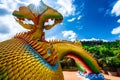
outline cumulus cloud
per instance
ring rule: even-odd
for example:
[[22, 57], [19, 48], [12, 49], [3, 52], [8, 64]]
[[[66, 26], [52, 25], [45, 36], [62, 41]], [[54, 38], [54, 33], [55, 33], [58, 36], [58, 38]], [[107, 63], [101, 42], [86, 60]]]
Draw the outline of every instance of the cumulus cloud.
[[113, 34], [120, 34], [120, 26], [115, 28], [110, 32]]
[[114, 5], [112, 10], [111, 13], [117, 15], [115, 16], [119, 16], [120, 14], [120, 0], [118, 0], [115, 5]]
[[27, 31], [23, 28], [15, 21], [13, 16], [11, 15], [7, 15], [3, 17], [0, 17], [0, 23], [1, 21], [0, 26], [0, 34], [2, 37], [1, 36], [0, 41], [6, 40], [11, 38], [12, 37], [17, 33], [25, 31]]
[[102, 40], [104, 42], [108, 42], [108, 40], [102, 39], [90, 38], [92, 39], [82, 39], [79, 41], [98, 41]]
[[120, 19], [118, 19], [117, 22], [120, 23]]
[[[120, 0], [118, 0], [113, 7], [113, 8], [111, 12], [111, 13], [117, 15], [115, 16], [120, 16]], [[120, 34], [120, 26], [117, 27], [112, 29], [114, 30], [111, 31], [112, 34]], [[120, 23], [120, 19], [118, 19], [117, 22]], [[119, 36], [118, 35], [118, 37], [119, 37]]]
[[75, 0], [57, 0], [58, 7], [59, 6], [61, 7], [57, 10], [59, 11], [65, 16], [74, 15], [75, 13], [75, 9], [76, 11], [75, 6], [74, 4], [73, 6], [73, 1]]
[[76, 7], [77, 6], [73, 5], [74, 0], [43, 0], [46, 4], [59, 11], [63, 16], [67, 17], [71, 15], [75, 15]]
[[[0, 42], [1, 41], [8, 39], [12, 37], [17, 33], [21, 32], [25, 31], [27, 31], [23, 28], [15, 21], [13, 15], [12, 17], [12, 12], [15, 10], [19, 10], [17, 9], [21, 6], [26, 6], [30, 4], [33, 0], [0, 0], [0, 26], [4, 25], [4, 29], [3, 27], [0, 27], [0, 36], [3, 36], [0, 38]], [[73, 5], [74, 0], [43, 0], [44, 3], [52, 7], [53, 8], [54, 8], [60, 12], [63, 16], [67, 17], [71, 15], [74, 15], [75, 13], [75, 5]], [[7, 31], [4, 31], [5, 30]]]
[[17, 33], [24, 31], [24, 29], [15, 21], [13, 15], [12, 17], [12, 12], [17, 9], [18, 9], [18, 4], [21, 2], [18, 0], [0, 0], [0, 4], [1, 2], [0, 7], [0, 34], [1, 38], [0, 36], [0, 41], [3, 41], [11, 38]]
[[71, 30], [67, 31], [62, 31], [62, 32], [64, 38], [68, 38], [69, 40], [74, 41], [77, 37], [76, 33]]
[[73, 19], [69, 19], [68, 22], [71, 22], [75, 20], [77, 18], [71, 18]]
[[0, 8], [7, 10], [9, 12], [11, 12], [19, 7], [18, 4], [21, 3], [23, 3], [18, 0], [1, 0], [2, 4], [1, 4]]

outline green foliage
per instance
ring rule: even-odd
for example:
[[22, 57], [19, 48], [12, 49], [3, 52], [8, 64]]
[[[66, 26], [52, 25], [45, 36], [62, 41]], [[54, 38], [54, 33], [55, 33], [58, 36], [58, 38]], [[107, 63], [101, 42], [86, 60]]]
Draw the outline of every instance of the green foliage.
[[95, 56], [95, 58], [98, 62], [99, 65], [103, 68], [110, 69], [108, 70], [113, 70], [118, 67], [120, 67], [120, 40], [117, 40], [113, 42], [109, 42], [97, 41], [85, 41], [81, 42], [84, 49], [85, 49], [91, 53], [94, 58]]
[[[82, 43], [82, 47], [86, 50], [90, 52], [92, 56], [96, 59], [101, 68], [106, 69], [104, 70], [109, 70], [113, 71], [116, 70], [117, 67], [120, 67], [120, 40], [115, 40], [117, 41], [111, 42], [96, 41], [83, 41], [79, 43]], [[65, 57], [62, 61], [61, 59], [61, 64], [63, 69], [73, 70], [77, 68], [77, 64], [76, 66], [75, 61], [69, 58]]]
[[96, 41], [85, 41], [81, 42], [84, 49], [88, 50], [96, 59], [99, 59], [105, 57], [109, 57], [116, 56], [119, 52], [120, 54], [120, 40], [116, 40], [115, 42], [110, 42]]
[[72, 70], [78, 70], [77, 66], [74, 59], [73, 59], [69, 57], [65, 57], [60, 61], [62, 69], [65, 70], [71, 71]]

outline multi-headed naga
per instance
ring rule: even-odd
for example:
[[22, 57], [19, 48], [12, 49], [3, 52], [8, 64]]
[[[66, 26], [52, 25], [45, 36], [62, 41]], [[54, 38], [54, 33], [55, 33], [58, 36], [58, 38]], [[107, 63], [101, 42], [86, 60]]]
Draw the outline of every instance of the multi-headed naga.
[[[27, 6], [21, 6], [17, 12], [16, 9], [13, 13], [17, 22], [23, 27], [29, 30], [28, 32], [20, 33], [14, 36], [12, 39], [4, 41], [0, 43], [0, 80], [64, 80], [64, 79], [60, 63], [60, 60], [65, 56], [71, 57], [75, 59], [76, 63], [77, 63], [82, 67], [83, 67], [85, 72], [89, 74], [96, 73], [96, 74], [100, 73], [100, 69], [96, 61], [86, 50], [82, 49], [81, 45], [77, 42], [57, 41], [55, 41], [49, 42], [45, 40], [45, 36], [44, 29], [48, 30], [55, 26], [57, 24], [62, 22], [63, 18], [63, 16], [56, 10], [48, 6], [41, 1], [38, 2], [37, 5], [33, 4], [31, 4]], [[31, 21], [33, 22], [25, 24], [26, 20]], [[51, 22], [51, 23], [48, 22], [52, 21]]]

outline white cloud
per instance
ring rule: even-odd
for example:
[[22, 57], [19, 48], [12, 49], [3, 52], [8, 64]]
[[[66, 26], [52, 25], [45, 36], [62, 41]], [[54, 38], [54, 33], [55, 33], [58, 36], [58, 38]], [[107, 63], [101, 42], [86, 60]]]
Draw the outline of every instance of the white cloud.
[[71, 18], [73, 19], [69, 19], [68, 22], [71, 22], [75, 20], [77, 18]]
[[113, 34], [120, 34], [120, 26], [115, 28], [110, 32]]
[[29, 3], [22, 2], [19, 0], [0, 0], [1, 5], [0, 3], [0, 9], [2, 9], [7, 12], [8, 12], [6, 15], [5, 12], [1, 12], [5, 14], [4, 16], [1, 15], [0, 18], [0, 27], [1, 31], [3, 29], [4, 31], [5, 27], [4, 29], [5, 26], [7, 30], [8, 28], [8, 33], [5, 34], [1, 33], [0, 34], [1, 38], [0, 36], [0, 41], [3, 41], [9, 39], [15, 35], [17, 33], [25, 31], [25, 29], [24, 29], [17, 23], [12, 15], [12, 13], [15, 9], [16, 11], [20, 5], [25, 5]]
[[115, 5], [114, 5], [112, 10], [111, 13], [117, 15], [115, 16], [119, 16], [120, 14], [120, 0], [118, 0]]
[[108, 40], [102, 39], [103, 42], [108, 42]]
[[[9, 29], [9, 33], [3, 34], [0, 33], [0, 37], [1, 35], [0, 40], [1, 41], [3, 41], [9, 39], [15, 35], [17, 33], [25, 31], [25, 29], [23, 28], [15, 21], [13, 15], [12, 17], [12, 13], [14, 10], [18, 10], [20, 6], [25, 6], [31, 3], [33, 0], [0, 0], [0, 8], [8, 11], [9, 13], [4, 16], [0, 16], [0, 26], [5, 25], [2, 27], [6, 26], [10, 27], [7, 29]], [[43, 0], [45, 4], [46, 4], [52, 7], [53, 8], [54, 8], [59, 11], [60, 11], [60, 12], [63, 16], [67, 16], [67, 17], [71, 15], [74, 15], [75, 13], [75, 5], [73, 5], [74, 0]]]
[[[75, 13], [75, 9], [76, 11], [75, 6], [74, 4], [73, 6], [73, 1], [75, 0], [57, 0], [57, 4], [61, 7], [57, 10], [59, 11], [65, 16], [74, 15]], [[56, 4], [56, 6], [57, 6], [57, 5]]]
[[79, 15], [77, 19], [80, 20], [82, 18], [81, 14], [80, 17]]
[[100, 39], [92, 38], [90, 39], [83, 39], [80, 41], [98, 41]]
[[47, 41], [54, 40], [58, 39], [54, 36], [51, 37], [46, 39]]
[[53, 25], [55, 20], [54, 19], [52, 20], [53, 19], [48, 19], [48, 22], [46, 22], [45, 21], [44, 26], [50, 25]]
[[[120, 16], [120, 0], [118, 0], [113, 7], [112, 11], [111, 12], [111, 13], [117, 15], [115, 16]], [[113, 29], [111, 32], [113, 34], [120, 34], [120, 27], [119, 25], [118, 27], [114, 28]], [[118, 19], [117, 22], [120, 23], [120, 19]], [[120, 35], [118, 36], [120, 39]]]
[[67, 31], [62, 31], [62, 32], [64, 38], [68, 38], [69, 40], [74, 41], [77, 37], [76, 33], [71, 30]]
[[[16, 9], [18, 9], [19, 5], [28, 5], [28, 3], [22, 2], [19, 0], [1, 0], [1, 4], [2, 3], [0, 7], [1, 8], [3, 8], [9, 11], [10, 12], [11, 12]], [[11, 5], [10, 6], [10, 4], [11, 4]]]
[[[0, 33], [1, 36], [0, 41], [3, 41], [9, 39], [15, 35], [15, 34], [20, 32], [27, 31], [23, 28], [15, 21], [13, 16], [11, 15], [7, 15], [3, 17], [0, 17], [0, 22], [1, 22], [0, 26], [1, 26], [0, 28], [4, 28], [5, 25], [7, 28], [8, 26], [9, 32], [10, 33], [4, 34]], [[3, 25], [3, 26], [2, 26], [2, 25]]]
[[97, 41], [102, 40], [104, 42], [108, 42], [108, 40], [102, 39], [90, 38], [92, 39], [82, 39], [79, 41]]
[[75, 9], [76, 11], [75, 6], [76, 5], [73, 5], [74, 0], [44, 0], [45, 3], [53, 8], [57, 10], [64, 16], [76, 15], [75, 14]]
[[120, 23], [120, 19], [118, 19], [117, 22]]

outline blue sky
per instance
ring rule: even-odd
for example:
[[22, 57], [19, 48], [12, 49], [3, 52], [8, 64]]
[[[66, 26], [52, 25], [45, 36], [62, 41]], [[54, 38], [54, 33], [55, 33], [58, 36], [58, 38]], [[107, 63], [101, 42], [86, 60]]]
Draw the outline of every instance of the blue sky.
[[[62, 23], [58, 25], [57, 25], [53, 28], [51, 30], [45, 31], [46, 33], [46, 39], [48, 40], [53, 39], [68, 40], [73, 41], [77, 38], [79, 40], [100, 40], [109, 41], [113, 41], [117, 39], [120, 39], [120, 0], [43, 0], [45, 4], [46, 4], [58, 10], [64, 17], [64, 19]], [[0, 0], [0, 36], [0, 41], [3, 41], [11, 38], [17, 33], [22, 32], [27, 30], [24, 29], [15, 21], [13, 15], [12, 17], [12, 12], [17, 9], [18, 9], [19, 6], [25, 6], [32, 2], [34, 0]]]

